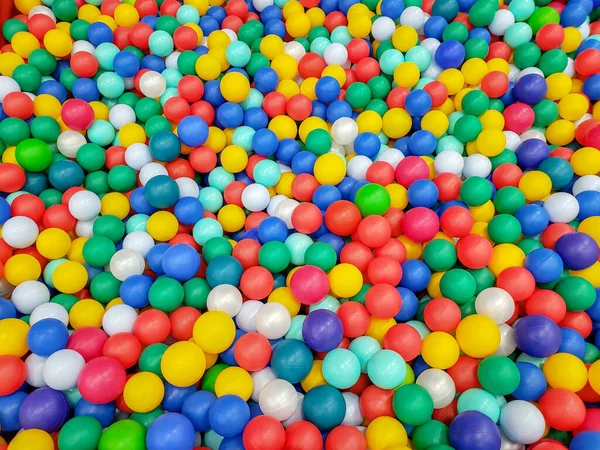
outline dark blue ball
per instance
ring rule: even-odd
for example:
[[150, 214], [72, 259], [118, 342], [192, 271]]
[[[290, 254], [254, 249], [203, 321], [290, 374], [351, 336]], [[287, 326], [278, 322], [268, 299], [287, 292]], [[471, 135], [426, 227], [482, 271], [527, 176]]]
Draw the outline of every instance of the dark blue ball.
[[435, 60], [439, 67], [443, 69], [456, 68], [461, 66], [465, 59], [466, 52], [464, 46], [459, 41], [453, 40], [449, 40], [441, 43], [435, 54]]
[[547, 84], [545, 79], [543, 76], [536, 74], [527, 74], [516, 81], [513, 91], [516, 100], [531, 105], [537, 104], [544, 99], [547, 92]]

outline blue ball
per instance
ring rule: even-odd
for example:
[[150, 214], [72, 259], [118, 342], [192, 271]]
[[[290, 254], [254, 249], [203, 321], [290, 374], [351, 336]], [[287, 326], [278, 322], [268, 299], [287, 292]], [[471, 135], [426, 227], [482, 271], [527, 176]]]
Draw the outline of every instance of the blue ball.
[[404, 9], [404, 0], [382, 0], [380, 7], [382, 15], [389, 17], [395, 20], [399, 18]]
[[600, 432], [596, 431], [585, 431], [580, 433], [574, 437], [570, 444], [570, 450], [589, 450], [596, 449], [600, 448]]
[[179, 199], [179, 187], [175, 180], [165, 175], [157, 175], [149, 180], [144, 187], [144, 194], [145, 198], [149, 204], [158, 209], [164, 209], [173, 206]]
[[569, 2], [562, 11], [560, 17], [560, 24], [564, 27], [578, 27], [582, 25], [585, 21], [588, 15], [591, 11], [593, 7], [593, 3], [590, 1], [583, 1], [579, 2]]
[[473, 39], [477, 38], [482, 39], [488, 44], [490, 44], [491, 40], [491, 36], [489, 31], [485, 28], [480, 27], [476, 27], [469, 31], [468, 37], [469, 39]]
[[195, 430], [190, 420], [182, 414], [174, 413], [167, 413], [157, 418], [148, 428], [146, 436], [146, 445], [148, 450], [159, 450], [188, 449], [193, 448], [195, 443]]
[[324, 103], [318, 100], [314, 100], [310, 103], [312, 103], [312, 108], [311, 115], [314, 116], [318, 117], [324, 120], [327, 120], [327, 105]]
[[132, 191], [129, 199], [131, 208], [135, 213], [140, 214], [150, 215], [154, 213], [158, 209], [153, 206], [147, 201], [144, 193], [145, 189], [143, 187], [139, 187]]
[[519, 349], [529, 355], [534, 357], [541, 358], [549, 357], [557, 352], [562, 342], [562, 334], [560, 329], [556, 323], [546, 316], [533, 314], [524, 317], [519, 320], [515, 326], [515, 341]]
[[336, 100], [339, 96], [341, 87], [336, 79], [330, 76], [324, 76], [318, 80], [315, 86], [315, 93], [318, 99], [319, 100], [325, 103], [330, 103]]
[[234, 128], [238, 127], [242, 124], [244, 117], [244, 112], [242, 108], [239, 104], [231, 102], [226, 102], [221, 105], [217, 108], [216, 115], [216, 119], [223, 128]]
[[59, 320], [51, 318], [47, 318], [35, 323], [29, 330], [27, 334], [27, 344], [31, 352], [43, 357], [47, 357], [59, 350], [66, 348], [67, 343], [69, 338], [69, 334], [66, 326]]
[[429, 267], [423, 262], [419, 260], [408, 260], [401, 264], [403, 275], [400, 284], [400, 286], [408, 289], [416, 293], [426, 289], [431, 277], [431, 273]]
[[100, 22], [96, 22], [91, 24], [88, 28], [87, 37], [88, 41], [96, 47], [102, 43], [106, 42], [111, 43], [113, 42], [114, 36], [112, 29], [104, 23]]
[[269, 119], [266, 113], [261, 108], [257, 107], [252, 107], [247, 109], [244, 113], [244, 125], [248, 126], [255, 130], [268, 127]]
[[286, 31], [285, 24], [281, 20], [277, 19], [272, 19], [267, 21], [264, 25], [265, 34], [273, 34], [278, 36], [283, 39], [285, 37]]
[[87, 102], [97, 101], [100, 97], [100, 93], [98, 89], [97, 84], [94, 80], [87, 78], [78, 78], [74, 83], [72, 87], [72, 92], [74, 98], [83, 100]]
[[402, 301], [401, 304], [401, 308], [397, 315], [393, 318], [399, 322], [406, 322], [412, 319], [416, 314], [418, 310], [419, 305], [419, 301], [416, 295], [411, 290], [404, 287], [396, 287], [397, 291], [400, 293]]
[[518, 165], [525, 170], [532, 170], [537, 169], [540, 164], [549, 157], [551, 151], [547, 143], [539, 139], [529, 139], [522, 142], [515, 151], [517, 157]]
[[272, 19], [277, 19], [281, 20], [283, 16], [282, 11], [280, 8], [275, 5], [272, 4], [264, 8], [262, 12], [260, 14], [261, 21], [264, 23]]
[[288, 235], [288, 231], [287, 226], [283, 220], [277, 217], [271, 216], [261, 221], [257, 229], [259, 242], [263, 244], [270, 241], [278, 241], [283, 242], [287, 239]]
[[128, 51], [121, 51], [114, 56], [113, 63], [114, 69], [116, 73], [122, 77], [127, 78], [135, 76], [140, 69], [141, 65], [140, 61], [136, 55]]
[[314, 170], [314, 165], [318, 157], [314, 153], [307, 151], [299, 151], [292, 159], [291, 166], [294, 173], [298, 175], [303, 173], [307, 173], [312, 175]]
[[[159, 161], [166, 162], [172, 161], [180, 155], [181, 151], [181, 146], [180, 139], [173, 132], [162, 130], [154, 134], [151, 138], [149, 144], [149, 150], [153, 158]], [[181, 131], [179, 131], [180, 135]]]
[[342, 199], [341, 191], [336, 187], [332, 185], [326, 185], [326, 184], [318, 187], [313, 193], [312, 202], [320, 209], [324, 211], [333, 203]]
[[326, 113], [327, 121], [334, 123], [337, 119], [345, 117], [352, 117], [352, 108], [349, 103], [343, 100], [334, 100], [327, 108]]
[[339, 256], [345, 244], [344, 239], [339, 236], [335, 235], [331, 233], [325, 233], [318, 238], [316, 242], [322, 242], [327, 244], [334, 248], [339, 260]]
[[545, 230], [549, 224], [549, 216], [546, 210], [542, 207], [536, 204], [530, 204], [521, 207], [516, 211], [515, 216], [521, 225], [523, 234], [527, 236], [534, 236]]
[[547, 382], [543, 373], [542, 370], [535, 365], [528, 362], [517, 362], [516, 365], [520, 374], [520, 381], [518, 386], [511, 395], [519, 400], [530, 401], [536, 401], [546, 392]]
[[428, 38], [434, 38], [441, 42], [442, 38], [444, 29], [448, 26], [448, 22], [442, 17], [438, 16], [433, 16], [425, 22], [424, 29], [424, 35]]
[[162, 268], [165, 275], [180, 282], [184, 282], [194, 277], [200, 268], [201, 262], [199, 253], [192, 247], [186, 244], [176, 244], [164, 252], [162, 259]]
[[228, 348], [219, 355], [222, 360], [227, 364], [231, 366], [239, 366], [235, 358], [234, 352], [237, 341], [246, 333], [242, 330], [236, 329], [234, 341]]
[[224, 438], [221, 442], [219, 446], [219, 450], [245, 450], [243, 443], [243, 435], [241, 434], [234, 437], [228, 438]]
[[209, 409], [208, 416], [208, 420], [212, 429], [218, 434], [226, 438], [234, 437], [242, 433], [245, 427], [250, 420], [250, 412], [248, 404], [240, 397], [235, 395], [223, 395], [216, 400]]
[[432, 154], [435, 150], [437, 145], [437, 141], [434, 135], [430, 131], [424, 130], [419, 130], [414, 133], [408, 140], [408, 149], [410, 153], [415, 156], [427, 156]]
[[563, 262], [559, 254], [552, 250], [545, 248], [539, 248], [530, 252], [525, 259], [524, 267], [532, 274], [537, 283], [549, 283], [558, 280], [562, 273], [563, 269]]
[[349, 200], [355, 185], [357, 183], [356, 180], [350, 177], [344, 177], [340, 183], [336, 187], [342, 195], [342, 200]]
[[196, 386], [194, 385], [187, 387], [178, 387], [164, 381], [164, 386], [165, 390], [163, 399], [160, 406], [166, 411], [180, 413], [185, 400], [196, 391]]
[[212, 17], [216, 19], [219, 24], [220, 25], [221, 25], [223, 21], [227, 16], [227, 14], [224, 8], [215, 5], [210, 7], [207, 12], [207, 15]]
[[235, 258], [231, 256], [218, 256], [209, 263], [206, 270], [206, 279], [210, 287], [213, 288], [219, 285], [226, 284], [230, 284], [234, 286], [238, 286], [241, 277], [243, 273], [243, 269], [239, 261]]
[[423, 372], [431, 368], [424, 360], [420, 354], [413, 362], [412, 368], [414, 373], [415, 377], [417, 377]]
[[344, 419], [346, 411], [346, 406], [344, 398], [340, 392], [334, 387], [327, 385], [321, 385], [313, 388], [306, 393], [302, 405], [302, 410], [306, 420], [314, 424], [322, 431], [329, 431], [342, 423]]
[[266, 128], [264, 128], [259, 130], [253, 135], [252, 140], [252, 147], [257, 154], [267, 157], [272, 155], [276, 153], [279, 146], [279, 142], [276, 134], [272, 131]]
[[212, 393], [204, 390], [200, 390], [189, 395], [184, 401], [182, 407], [182, 414], [188, 418], [192, 423], [197, 432], [206, 432], [211, 428], [209, 423], [208, 416], [209, 410], [216, 400], [216, 396]]
[[328, 310], [323, 309], [321, 310], [314, 310], [308, 314], [302, 325], [302, 334], [304, 342], [313, 350], [319, 352], [324, 352], [329, 351], [337, 347], [343, 339], [343, 325], [340, 318], [334, 313]]
[[454, 418], [449, 428], [449, 436], [450, 444], [457, 450], [483, 450], [500, 449], [502, 441], [500, 431], [495, 422], [486, 415], [478, 411], [465, 411]]
[[119, 295], [124, 303], [134, 308], [143, 308], [149, 305], [149, 300], [148, 295], [154, 280], [149, 276], [145, 275], [133, 275], [126, 278], [122, 283], [119, 289]]
[[187, 116], [180, 121], [178, 125], [178, 135], [181, 142], [188, 146], [195, 147], [202, 145], [208, 138], [208, 126], [204, 120], [197, 116]]
[[416, 116], [420, 117], [424, 115], [431, 109], [432, 105], [432, 101], [431, 97], [427, 91], [421, 89], [417, 89], [409, 93], [405, 99], [405, 108], [408, 113], [412, 116]]
[[292, 163], [294, 156], [300, 152], [300, 147], [299, 143], [295, 140], [290, 138], [286, 138], [278, 142], [278, 148], [276, 152], [276, 158], [282, 163], [288, 165]]
[[591, 101], [596, 101], [600, 99], [600, 74], [596, 74], [591, 76], [584, 81], [582, 89], [584, 94], [589, 97]]
[[76, 416], [91, 416], [97, 419], [103, 428], [108, 427], [113, 421], [116, 414], [116, 404], [112, 402], [104, 404], [94, 404], [82, 398], [76, 403], [74, 414]]
[[213, 106], [213, 107], [217, 107], [224, 103], [225, 103], [225, 99], [222, 94], [220, 89], [220, 85], [219, 81], [215, 80], [211, 80], [205, 83], [205, 90], [203, 99]]
[[37, 95], [46, 94], [50, 95], [58, 99], [62, 104], [66, 101], [68, 94], [66, 88], [61, 84], [57, 81], [53, 80], [49, 80], [43, 82], [38, 89]]
[[[254, 81], [256, 89], [265, 94], [272, 92], [276, 89], [279, 83], [279, 79], [277, 74], [273, 68], [267, 67], [260, 67], [256, 72], [254, 76]], [[278, 19], [272, 19], [275, 20], [280, 20]]]
[[586, 343], [584, 338], [576, 331], [570, 328], [561, 328], [562, 340], [561, 346], [558, 351], [560, 353], [569, 353], [574, 355], [583, 360], [586, 352]]
[[381, 147], [381, 142], [376, 134], [371, 132], [364, 132], [357, 135], [354, 144], [354, 149], [356, 154], [366, 156], [372, 159], [378, 154]]
[[313, 359], [312, 352], [304, 342], [296, 339], [287, 339], [280, 342], [275, 346], [271, 359], [271, 366], [276, 376], [293, 384], [300, 383], [309, 373], [313, 364]]
[[570, 270], [583, 270], [593, 265], [598, 259], [600, 255], [600, 250], [595, 240], [589, 234], [578, 232], [568, 233], [560, 237], [556, 242], [554, 249], [560, 256], [566, 268]]
[[578, 220], [583, 220], [589, 217], [600, 215], [600, 192], [596, 191], [583, 191], [576, 196], [579, 206], [579, 213], [577, 217]]
[[17, 391], [12, 394], [4, 396], [0, 396], [0, 422], [3, 432], [7, 432], [18, 431], [21, 427], [19, 416], [19, 410], [22, 403], [27, 398], [28, 394], [23, 391]]
[[430, 208], [438, 201], [439, 190], [433, 181], [424, 179], [414, 181], [409, 187], [407, 193], [409, 203], [415, 207], [425, 207]]
[[547, 91], [547, 84], [545, 78], [538, 74], [527, 74], [516, 81], [513, 90], [513, 94], [518, 101], [531, 105], [535, 105], [545, 98]]
[[459, 41], [453, 40], [449, 40], [441, 43], [435, 54], [435, 61], [441, 69], [457, 68], [461, 66], [465, 59], [466, 52], [464, 46]]
[[199, 24], [202, 30], [204, 35], [207, 36], [214, 31], [219, 30], [220, 26], [219, 22], [212, 16], [207, 15], [200, 18]]
[[0, 320], [8, 318], [16, 318], [17, 316], [17, 311], [12, 302], [5, 298], [0, 298]]
[[179, 222], [185, 225], [193, 225], [203, 218], [204, 208], [200, 200], [194, 197], [183, 197], [175, 203], [174, 214]]

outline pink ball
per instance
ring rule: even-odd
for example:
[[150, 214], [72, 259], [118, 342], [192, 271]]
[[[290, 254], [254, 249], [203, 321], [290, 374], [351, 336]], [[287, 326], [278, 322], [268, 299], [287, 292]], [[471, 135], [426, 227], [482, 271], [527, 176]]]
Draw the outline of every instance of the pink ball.
[[62, 105], [61, 116], [66, 126], [75, 131], [83, 131], [90, 127], [94, 121], [94, 112], [91, 106], [83, 100], [77, 99], [70, 99]]
[[406, 212], [403, 221], [403, 232], [408, 238], [416, 242], [427, 242], [434, 238], [439, 229], [439, 218], [435, 212], [425, 207], [417, 207]]
[[305, 305], [313, 305], [323, 300], [329, 292], [329, 279], [323, 270], [315, 266], [307, 265], [296, 270], [292, 276], [290, 282], [290, 288], [295, 299]]
[[398, 183], [407, 188], [415, 181], [421, 179], [429, 179], [430, 169], [426, 162], [421, 158], [417, 156], [409, 156], [400, 161], [396, 168], [395, 173], [396, 179]]
[[519, 134], [523, 133], [531, 128], [534, 122], [535, 114], [531, 106], [523, 103], [514, 103], [506, 108], [503, 114], [505, 121], [505, 129]]

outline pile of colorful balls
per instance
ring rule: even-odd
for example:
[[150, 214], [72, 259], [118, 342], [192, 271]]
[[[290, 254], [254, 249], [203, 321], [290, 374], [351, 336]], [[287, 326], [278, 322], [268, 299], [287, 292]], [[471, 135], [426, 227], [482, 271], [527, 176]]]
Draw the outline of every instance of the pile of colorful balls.
[[600, 75], [600, 0], [16, 0], [17, 15], [1, 24], [5, 45], [0, 48], [0, 450], [600, 450]]

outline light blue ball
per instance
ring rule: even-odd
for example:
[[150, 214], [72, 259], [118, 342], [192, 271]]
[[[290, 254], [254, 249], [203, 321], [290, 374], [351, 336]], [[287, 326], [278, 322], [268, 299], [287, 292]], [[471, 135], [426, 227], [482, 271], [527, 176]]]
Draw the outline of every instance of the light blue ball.
[[406, 376], [406, 363], [400, 355], [394, 351], [385, 349], [377, 352], [370, 358], [367, 364], [367, 373], [371, 381], [377, 386], [383, 389], [393, 389], [399, 386], [404, 380]]
[[302, 332], [302, 328], [305, 318], [306, 320], [306, 315], [297, 315], [291, 318], [291, 324], [289, 329], [285, 336], [285, 339], [295, 339], [304, 342]]
[[184, 25], [190, 23], [198, 24], [200, 19], [200, 15], [196, 8], [190, 5], [182, 5], [177, 11], [176, 17], [180, 25]]
[[375, 354], [381, 350], [381, 346], [377, 340], [369, 336], [360, 336], [352, 341], [349, 346], [349, 350], [356, 355], [359, 360], [362, 374], [367, 372], [367, 364], [371, 357]]
[[256, 131], [250, 127], [246, 126], [241, 126], [236, 128], [232, 136], [232, 144], [237, 145], [241, 147], [249, 153], [252, 149], [252, 139]]
[[104, 42], [97, 46], [95, 50], [94, 55], [98, 62], [99, 67], [104, 70], [114, 70], [113, 62], [116, 55], [120, 52], [119, 48], [115, 45], [108, 42]]
[[274, 186], [279, 182], [281, 175], [281, 170], [275, 161], [267, 159], [259, 162], [255, 167], [253, 173], [254, 178], [257, 183], [262, 185], [268, 188]]
[[398, 50], [394, 49], [387, 49], [381, 56], [380, 61], [380, 65], [382, 72], [388, 75], [393, 75], [394, 71], [397, 66], [405, 61], [404, 55]]
[[201, 189], [198, 198], [202, 204], [205, 210], [216, 214], [223, 205], [223, 196], [221, 192], [217, 189], [213, 187], [208, 186]]
[[322, 36], [320, 36], [313, 40], [310, 45], [310, 52], [316, 53], [320, 55], [321, 56], [323, 56], [326, 47], [330, 45], [331, 41], [328, 39]]
[[309, 312], [312, 312], [316, 310], [322, 309], [326, 309], [335, 313], [336, 313], [340, 306], [340, 302], [334, 297], [328, 294], [323, 300], [315, 304], [309, 306]]
[[509, 45], [511, 48], [515, 48], [522, 44], [530, 41], [532, 37], [533, 32], [530, 26], [527, 23], [519, 22], [510, 26], [506, 31], [504, 39], [505, 43]]
[[149, 216], [145, 214], [135, 214], [127, 220], [125, 228], [127, 233], [131, 233], [135, 231], [140, 231], [147, 232], [147, 223], [149, 219]]
[[112, 99], [116, 99], [123, 94], [125, 89], [125, 85], [124, 81], [120, 76], [113, 72], [104, 72], [98, 77], [97, 82], [98, 89], [101, 94], [105, 97]]
[[250, 108], [255, 107], [262, 107], [263, 102], [264, 98], [263, 94], [255, 88], [251, 88], [248, 96], [240, 105], [244, 111]]
[[153, 32], [150, 36], [149, 41], [149, 48], [152, 53], [156, 55], [161, 57], [165, 57], [171, 54], [173, 50], [173, 39], [171, 35], [165, 31], [161, 30], [158, 30]]
[[102, 147], [106, 146], [112, 143], [116, 133], [114, 128], [108, 121], [102, 120], [96, 120], [92, 125], [87, 132], [87, 136], [90, 142], [98, 145]]
[[221, 225], [217, 220], [210, 218], [203, 218], [194, 225], [193, 231], [193, 235], [194, 239], [199, 245], [203, 246], [211, 239], [215, 237], [223, 237], [223, 229]]
[[466, 391], [461, 394], [458, 400], [457, 409], [459, 414], [466, 411], [478, 411], [486, 415], [495, 422], [499, 421], [500, 413], [500, 407], [496, 398], [496, 397], [483, 389], [474, 388]]
[[322, 370], [324, 378], [329, 384], [338, 389], [347, 389], [354, 385], [358, 380], [361, 374], [360, 363], [356, 355], [349, 350], [341, 348], [336, 348], [328, 353], [323, 360]]
[[177, 88], [179, 82], [183, 77], [181, 72], [175, 68], [166, 68], [161, 74], [166, 82], [167, 88]]
[[226, 51], [226, 58], [229, 63], [234, 67], [243, 67], [250, 61], [251, 53], [249, 46], [245, 42], [241, 41], [236, 41], [227, 46]]
[[209, 185], [217, 189], [221, 192], [224, 192], [225, 188], [231, 183], [236, 180], [235, 179], [234, 175], [228, 172], [222, 167], [217, 167], [211, 171], [208, 177], [208, 181]]
[[409, 50], [406, 54], [406, 61], [412, 62], [418, 66], [420, 71], [423, 72], [428, 68], [431, 62], [431, 55], [428, 50], [421, 46], [415, 46]]
[[294, 233], [286, 238], [285, 243], [286, 247], [290, 250], [291, 256], [291, 263], [297, 266], [304, 265], [304, 255], [308, 247], [313, 243], [312, 239], [308, 236], [304, 234], [298, 233]]

